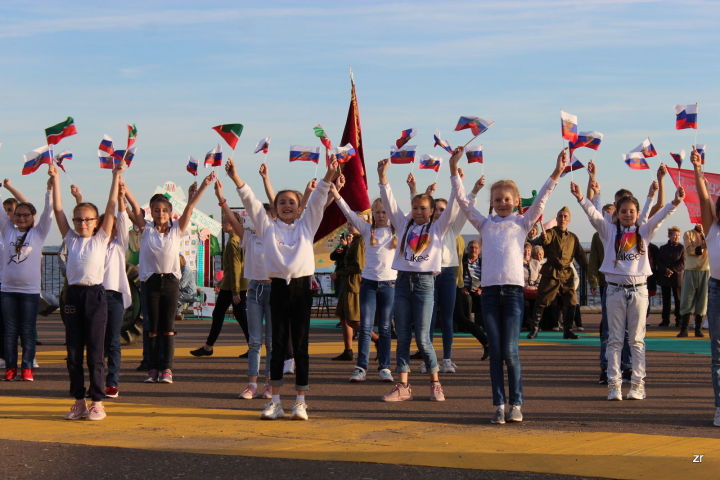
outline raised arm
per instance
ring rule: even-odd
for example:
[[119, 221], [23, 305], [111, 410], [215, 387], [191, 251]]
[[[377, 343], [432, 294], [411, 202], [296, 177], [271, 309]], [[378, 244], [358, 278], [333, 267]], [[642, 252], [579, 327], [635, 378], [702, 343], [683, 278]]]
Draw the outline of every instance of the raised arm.
[[119, 184], [121, 180], [123, 171], [126, 167], [125, 162], [120, 162], [113, 170], [110, 190], [104, 214], [103, 223], [99, 226], [106, 234], [109, 237], [111, 233], [113, 224], [115, 220], [115, 211], [117, 207], [117, 203], [119, 188]]
[[379, 160], [377, 167], [381, 199], [386, 210], [391, 223], [398, 231], [405, 228], [408, 220], [406, 216], [398, 206], [393, 194], [392, 190], [388, 182], [387, 173], [390, 163], [388, 159]]
[[[300, 202], [299, 209], [299, 214], [304, 210], [309, 198], [312, 193], [317, 187], [317, 179], [313, 178], [307, 184]], [[326, 209], [330, 202], [326, 202], [325, 207]]]
[[664, 197], [664, 184], [663, 179], [667, 173], [667, 169], [665, 165], [661, 163], [659, 167], [657, 172], [658, 194], [657, 200], [654, 206], [650, 209], [649, 216], [650, 217], [654, 216], [665, 204]]
[[406, 182], [409, 188], [409, 191], [411, 199], [417, 195], [416, 185], [416, 181], [414, 176], [412, 172], [410, 172], [407, 177]]
[[20, 202], [28, 202], [28, 198], [12, 185], [10, 178], [5, 178], [1, 184], [7, 189], [10, 194]]
[[259, 173], [262, 178], [264, 189], [269, 202], [271, 205], [274, 204], [275, 196], [275, 192], [272, 185], [269, 176], [268, 166], [264, 163], [259, 167]]
[[71, 195], [74, 199], [75, 197], [76, 205], [82, 203], [83, 201], [83, 196], [81, 191], [80, 188], [73, 184], [72, 185], [71, 183], [70, 188]]
[[144, 228], [145, 224], [144, 213], [128, 185], [123, 178], [122, 185], [123, 197], [128, 208], [126, 208], [128, 216], [132, 223], [141, 228]]
[[345, 179], [344, 175], [340, 175], [334, 184], [331, 185], [330, 193], [341, 211], [349, 222], [365, 237], [370, 234], [371, 226], [360, 218], [355, 212], [353, 212], [341, 196], [339, 192], [345, 184]]
[[116, 238], [123, 250], [127, 250], [129, 242], [129, 238], [130, 220], [127, 211], [128, 210], [126, 198], [127, 192], [126, 186], [122, 177], [119, 182], [118, 189], [117, 211], [116, 220]]
[[718, 219], [710, 196], [708, 192], [707, 186], [702, 169], [702, 163], [700, 155], [694, 147], [690, 158], [694, 169], [695, 183], [700, 205], [701, 215], [701, 221], [704, 232], [709, 233], [712, 226]]
[[578, 185], [573, 182], [570, 185], [571, 194], [576, 198], [588, 217], [592, 225], [600, 235], [604, 239], [612, 225], [609, 221], [604, 218], [603, 214], [600, 210], [596, 209], [592, 202], [583, 195]]
[[567, 152], [564, 148], [559, 154], [556, 160], [556, 165], [549, 178], [541, 188], [534, 200], [532, 204], [527, 210], [523, 216], [523, 220], [525, 231], [529, 232], [533, 225], [537, 222], [545, 207], [547, 200], [557, 184], [559, 178], [567, 163]]
[[203, 180], [196, 194], [188, 202], [182, 214], [178, 220], [179, 228], [181, 234], [184, 233], [190, 221], [193, 210], [201, 198], [204, 192], [207, 188], [215, 179], [215, 174], [214, 171], [207, 175]]
[[320, 225], [324, 212], [324, 208], [328, 195], [330, 187], [337, 174], [338, 163], [334, 155], [331, 155], [324, 178], [318, 183], [316, 188], [312, 190], [305, 206], [303, 220], [308, 225], [311, 232], [315, 233]]
[[70, 228], [65, 214], [62, 207], [62, 199], [59, 175], [55, 166], [51, 164], [48, 168], [49, 181], [48, 182], [48, 190], [52, 190], [52, 201], [55, 218], [62, 238], [64, 238]]
[[231, 226], [233, 230], [240, 238], [242, 240], [244, 236], [244, 227], [242, 222], [238, 220], [234, 213], [230, 208], [226, 199], [223, 194], [223, 187], [220, 179], [216, 179], [214, 187], [215, 193], [223, 214]]
[[655, 215], [649, 218], [648, 222], [640, 226], [640, 234], [649, 242], [659, 228], [664, 219], [673, 213], [677, 207], [685, 198], [685, 192], [683, 187], [679, 187], [676, 191], [675, 195], [672, 201], [666, 205]]

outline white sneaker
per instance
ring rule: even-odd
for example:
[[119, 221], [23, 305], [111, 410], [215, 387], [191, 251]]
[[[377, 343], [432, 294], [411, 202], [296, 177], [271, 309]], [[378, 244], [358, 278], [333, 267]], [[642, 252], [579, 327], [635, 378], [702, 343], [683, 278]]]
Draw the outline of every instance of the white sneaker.
[[275, 403], [270, 400], [265, 406], [261, 414], [260, 418], [266, 420], [272, 420], [284, 417], [285, 414], [282, 408], [281, 402]]
[[39, 365], [35, 357], [33, 360], [32, 368], [39, 368]]
[[608, 393], [607, 400], [612, 401], [621, 401], [622, 397], [621, 384], [608, 384]]
[[296, 402], [293, 407], [291, 415], [291, 420], [308, 420], [307, 408], [307, 404], [304, 402]]
[[6, 364], [4, 359], [0, 358], [0, 369], [4, 369], [6, 368]]
[[716, 408], [716, 410], [713, 425], [717, 427], [720, 427], [720, 407]]
[[495, 407], [495, 412], [493, 416], [490, 421], [490, 423], [495, 424], [505, 424], [506, 420], [505, 419], [505, 412], [504, 405], [500, 405]]
[[391, 372], [389, 369], [385, 368], [378, 371], [378, 375], [380, 380], [383, 382], [394, 382], [394, 380]]
[[364, 382], [366, 379], [366, 370], [358, 366], [356, 366], [349, 380], [352, 383], [357, 383]]
[[286, 374], [294, 374], [295, 372], [295, 363], [294, 358], [292, 358], [284, 361], [283, 373]]
[[443, 359], [443, 362], [441, 367], [440, 370], [441, 373], [456, 373], [456, 371], [457, 365], [453, 363], [451, 359]]
[[626, 398], [629, 400], [642, 400], [646, 398], [646, 392], [645, 394], [644, 384], [640, 383], [632, 383], [631, 388]]
[[521, 406], [519, 405], [513, 405], [509, 413], [506, 417], [506, 421], [509, 422], [522, 422], [523, 420], [523, 416], [521, 410]]
[[426, 366], [424, 362], [424, 360], [420, 365], [420, 373], [421, 373], [425, 374], [428, 371]]

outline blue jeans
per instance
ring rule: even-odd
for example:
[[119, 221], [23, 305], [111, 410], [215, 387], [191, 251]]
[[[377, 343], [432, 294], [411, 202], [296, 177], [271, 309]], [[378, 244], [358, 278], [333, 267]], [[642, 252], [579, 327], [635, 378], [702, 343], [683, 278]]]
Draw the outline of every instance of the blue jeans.
[[124, 315], [124, 308], [122, 294], [116, 291], [106, 290], [105, 293], [107, 305], [107, 322], [105, 330], [105, 356], [107, 360], [107, 372], [105, 385], [119, 387], [119, 376], [121, 364], [121, 349], [120, 336]]
[[[601, 369], [606, 370], [608, 364], [606, 356], [607, 344], [609, 337], [608, 319], [607, 315], [606, 298], [607, 286], [600, 286], [601, 310], [600, 339], [600, 363]], [[631, 368], [631, 363], [629, 342], [627, 333], [626, 331], [621, 354], [621, 361], [622, 369], [625, 370]]]
[[4, 343], [6, 368], [18, 368], [18, 351], [17, 340], [20, 336], [23, 352], [21, 369], [32, 369], [36, 348], [36, 341], [35, 334], [40, 295], [11, 292], [2, 292], [1, 301], [2, 314], [5, 329], [4, 336]]
[[456, 276], [458, 267], [442, 267], [441, 272], [435, 279], [435, 284], [434, 305], [430, 336], [432, 340], [436, 323], [439, 319], [442, 332], [443, 344], [443, 359], [451, 359], [452, 355], [453, 337], [454, 333], [453, 328], [453, 321], [456, 295], [457, 291], [457, 281]]
[[521, 325], [523, 320], [524, 300], [523, 287], [515, 285], [500, 285], [483, 288], [481, 299], [483, 315], [490, 353], [490, 360], [489, 364], [492, 388], [493, 406], [505, 405], [503, 363], [507, 366], [509, 389], [509, 403], [514, 406], [523, 404], [521, 368], [518, 346]]
[[375, 281], [362, 278], [360, 289], [360, 328], [358, 340], [358, 351], [357, 366], [367, 370], [368, 366], [371, 334], [376, 318], [378, 319], [378, 329], [379, 339], [377, 344], [379, 369], [388, 369], [390, 364], [391, 332], [391, 325], [395, 291], [395, 281]]
[[251, 280], [248, 287], [246, 304], [249, 340], [248, 367], [248, 376], [258, 376], [260, 363], [260, 354], [263, 341], [263, 336], [266, 348], [265, 377], [269, 382], [270, 374], [270, 358], [272, 350], [272, 329], [270, 303], [271, 283], [263, 283], [255, 280]]
[[711, 358], [711, 373], [716, 407], [720, 408], [720, 280], [710, 278], [709, 284], [708, 305], [707, 316], [708, 316], [710, 340]]
[[418, 348], [422, 353], [428, 373], [437, 373], [439, 369], [436, 354], [430, 339], [430, 328], [434, 298], [434, 278], [432, 274], [418, 273], [399, 271], [396, 282], [394, 308], [397, 338], [397, 365], [396, 369], [398, 373], [410, 372], [410, 345], [413, 328]]

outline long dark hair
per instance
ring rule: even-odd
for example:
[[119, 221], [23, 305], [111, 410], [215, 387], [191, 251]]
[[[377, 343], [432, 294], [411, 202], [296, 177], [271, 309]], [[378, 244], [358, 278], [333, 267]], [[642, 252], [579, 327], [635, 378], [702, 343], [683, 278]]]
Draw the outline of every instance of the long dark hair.
[[[27, 236], [30, 231], [34, 226], [34, 222], [17, 240], [15, 246], [15, 254], [19, 257], [22, 248], [26, 240]], [[28, 202], [18, 202], [15, 208], [16, 213], [18, 208], [24, 208], [28, 209], [31, 215], [34, 216], [36, 215], [37, 211], [33, 204]]]
[[[633, 195], [626, 195], [615, 202], [616, 213], [617, 217], [615, 221], [616, 228], [615, 243], [614, 245], [616, 254], [615, 258], [615, 262], [619, 261], [620, 257], [621, 247], [622, 230], [619, 218], [619, 213], [621, 205], [628, 203], [633, 203], [639, 213], [639, 202]], [[636, 219], [635, 226], [635, 230], [637, 242], [637, 249], [639, 254], [644, 254], [643, 241], [639, 231], [639, 225]]]

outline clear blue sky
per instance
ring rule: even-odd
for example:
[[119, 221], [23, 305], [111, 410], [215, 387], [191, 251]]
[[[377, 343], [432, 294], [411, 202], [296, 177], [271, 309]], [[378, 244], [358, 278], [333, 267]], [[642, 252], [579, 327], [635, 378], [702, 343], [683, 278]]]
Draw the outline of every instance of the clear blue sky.
[[[485, 145], [485, 173], [490, 182], [504, 177], [516, 180], [525, 195], [539, 187], [550, 172], [560, 146], [559, 109], [579, 115], [580, 130], [598, 130], [606, 134], [596, 159], [606, 201], [619, 186], [629, 187], [643, 198], [652, 174], [628, 169], [620, 157], [650, 135], [659, 153], [650, 166], [672, 161], [667, 152], [690, 148], [693, 131], [674, 131], [673, 105], [700, 102], [699, 142], [708, 144], [708, 171], [718, 171], [714, 160], [719, 130], [718, 59], [720, 5], [710, 2], [593, 1], [345, 2], [178, 2], [41, 2], [4, 1], [0, 6], [0, 130], [2, 177], [9, 177], [38, 205], [47, 178], [43, 171], [21, 178], [22, 154], [44, 143], [43, 129], [72, 115], [80, 132], [58, 146], [75, 152], [63, 184], [78, 183], [88, 199], [103, 205], [111, 174], [98, 168], [97, 145], [105, 132], [122, 145], [127, 121], [138, 124], [138, 155], [125, 178], [141, 199], [147, 200], [155, 186], [170, 180], [186, 185], [194, 179], [184, 171], [189, 154], [200, 158], [221, 139], [209, 127], [221, 123], [244, 123], [245, 129], [235, 156], [251, 186], [259, 190], [258, 166], [261, 158], [251, 153], [259, 137], [272, 136], [269, 163], [275, 187], [302, 188], [313, 172], [313, 165], [287, 162], [291, 144], [319, 145], [311, 127], [320, 122], [337, 143], [343, 128], [349, 99], [348, 68], [351, 64], [356, 76], [371, 197], [377, 194], [375, 162], [388, 155], [389, 147], [404, 128], [417, 128], [419, 153], [447, 154], [432, 147], [432, 133], [439, 128], [453, 146], [467, 140], [470, 131], [452, 132], [459, 115], [476, 115], [498, 122], [479, 139]], [[551, 212], [568, 203], [575, 214], [571, 228], [588, 241], [592, 228], [569, 194], [569, 176], [563, 179], [547, 208]], [[396, 190], [404, 189], [408, 167], [393, 166], [390, 179]], [[220, 212], [213, 197], [208, 194], [199, 207], [210, 214]], [[690, 227], [683, 206], [667, 223]], [[440, 194], [450, 191], [446, 165], [440, 172]], [[420, 184], [431, 183], [435, 172], [415, 171]], [[585, 162], [593, 152], [585, 149], [577, 155]], [[584, 186], [587, 174], [580, 170], [575, 176]], [[471, 169], [470, 177], [479, 177], [480, 166]], [[487, 191], [478, 203], [486, 209]], [[58, 242], [56, 231], [48, 243]]]

